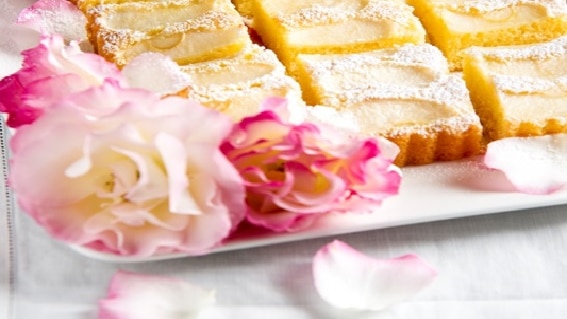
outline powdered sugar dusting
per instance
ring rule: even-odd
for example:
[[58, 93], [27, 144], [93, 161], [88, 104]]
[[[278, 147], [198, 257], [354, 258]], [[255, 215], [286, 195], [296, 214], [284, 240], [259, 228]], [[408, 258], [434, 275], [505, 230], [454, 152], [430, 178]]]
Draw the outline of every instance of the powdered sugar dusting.
[[226, 30], [239, 26], [244, 27], [244, 23], [237, 15], [216, 11], [209, 11], [197, 18], [177, 23], [167, 24], [163, 30], [168, 33], [173, 33], [189, 31]]
[[487, 13], [519, 5], [532, 5], [543, 6], [549, 16], [555, 16], [567, 13], [567, 6], [565, 0], [461, 0], [451, 4], [448, 6], [451, 10], [469, 13], [473, 13], [477, 12], [482, 13]]
[[502, 62], [507, 62], [515, 60], [529, 60], [541, 61], [552, 57], [563, 56], [567, 54], [567, 36], [563, 36], [545, 43], [529, 45], [504, 47], [473, 47], [466, 50], [466, 54], [480, 58], [484, 57], [491, 60]]
[[545, 80], [532, 77], [528, 76], [514, 76], [497, 74], [492, 78], [496, 87], [499, 90], [512, 93], [532, 93], [546, 91], [551, 89], [556, 86], [553, 81]]
[[362, 9], [358, 10], [354, 8], [346, 8], [326, 6], [319, 4], [314, 4], [310, 7], [304, 8], [289, 14], [280, 13], [276, 17], [285, 27], [290, 28], [312, 27], [315, 26], [337, 23], [356, 19], [360, 20], [379, 21], [391, 21], [402, 24], [406, 24], [409, 20], [413, 18], [413, 9], [408, 5], [400, 2], [392, 1], [385, 1], [369, 0], [367, 4]]
[[253, 44], [241, 51], [241, 60], [235, 59], [222, 59], [210, 61], [203, 63], [197, 63], [183, 66], [182, 68], [187, 72], [218, 72], [224, 70], [237, 68], [241, 63], [241, 61], [247, 61], [244, 63], [253, 64], [258, 64], [269, 65], [276, 72], [285, 73], [285, 68], [273, 51], [264, 47]]
[[101, 28], [98, 33], [99, 37], [105, 41], [102, 43], [101, 52], [109, 54], [118, 54], [122, 48], [130, 46], [147, 38], [147, 34], [144, 32], [133, 30], [112, 30]]
[[438, 134], [441, 132], [457, 135], [463, 134], [472, 127], [476, 127], [480, 128], [481, 126], [479, 118], [473, 113], [438, 118], [428, 123], [392, 126], [385, 133], [390, 136], [405, 136], [414, 134], [418, 134], [422, 136], [429, 136]]
[[448, 64], [446, 59], [438, 48], [430, 44], [416, 45], [409, 44], [398, 48], [392, 57], [392, 61], [406, 65], [424, 65], [437, 70], [448, 70]]
[[273, 51], [253, 44], [237, 57], [206, 62], [183, 66], [182, 70], [189, 74], [205, 73], [232, 72], [247, 66], [251, 67], [260, 65], [267, 66], [265, 73], [247, 80], [237, 80], [227, 83], [211, 83], [203, 84], [196, 80], [193, 84], [189, 93], [189, 96], [203, 102], [216, 101], [226, 101], [240, 97], [245, 97], [260, 92], [270, 92], [274, 90], [279, 90], [289, 92], [296, 92], [299, 97], [302, 94], [298, 83], [290, 77], [285, 74], [285, 68], [277, 58]]
[[[307, 69], [312, 73], [313, 77], [319, 79], [336, 74], [340, 74], [363, 68], [388, 65], [411, 66], [420, 66], [440, 72], [449, 72], [448, 64], [446, 59], [440, 51], [434, 46], [427, 44], [418, 45], [408, 44], [398, 48], [390, 49], [385, 49], [356, 54], [331, 56], [334, 58], [321, 61], [317, 59], [311, 60], [308, 55], [304, 55], [302, 59]], [[319, 56], [313, 55], [314, 59]]]
[[531, 77], [529, 76], [517, 76], [497, 74], [493, 76], [493, 80], [497, 89], [504, 92], [520, 94], [525, 93], [541, 93], [552, 90], [560, 90], [562, 91], [567, 89], [567, 76], [563, 76], [553, 80], [549, 80]]
[[189, 92], [189, 98], [193, 98], [202, 102], [221, 101], [226, 101], [237, 98], [250, 96], [256, 93], [264, 92], [268, 93], [273, 90], [280, 90], [288, 92], [297, 92], [299, 95], [300, 89], [298, 83], [285, 74], [271, 73], [262, 76], [254, 80], [236, 83], [226, 84], [214, 84], [205, 86], [195, 85], [192, 86]]
[[337, 94], [337, 98], [343, 101], [348, 101], [348, 103], [357, 103], [374, 99], [386, 99], [425, 100], [447, 105], [460, 105], [469, 100], [468, 91], [464, 82], [461, 77], [451, 74], [440, 74], [437, 81], [433, 81], [425, 88], [419, 88], [405, 87], [397, 85], [378, 83], [373, 83], [364, 88], [359, 88], [347, 91]]

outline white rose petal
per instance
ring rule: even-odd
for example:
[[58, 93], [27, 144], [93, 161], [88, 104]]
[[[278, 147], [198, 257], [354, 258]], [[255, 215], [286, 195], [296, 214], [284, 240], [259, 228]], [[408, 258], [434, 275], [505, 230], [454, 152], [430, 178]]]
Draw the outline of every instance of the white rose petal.
[[531, 194], [548, 194], [560, 189], [567, 185], [567, 134], [550, 135], [533, 137], [515, 137], [507, 138], [489, 143], [487, 147], [487, 151], [484, 158], [485, 165], [490, 168], [501, 170], [515, 187], [520, 191]]
[[108, 292], [107, 298], [99, 301], [99, 319], [188, 319], [197, 318], [202, 311], [212, 306], [215, 302], [215, 295], [214, 291], [207, 290], [178, 279], [156, 276], [142, 275], [119, 271], [112, 279]]
[[374, 259], [364, 255], [343, 242], [335, 240], [319, 250], [314, 258], [313, 267], [315, 286], [321, 298], [337, 308], [360, 310], [381, 310], [393, 304], [404, 300], [415, 294], [431, 283], [436, 276], [435, 270], [417, 256], [409, 255], [391, 259]]

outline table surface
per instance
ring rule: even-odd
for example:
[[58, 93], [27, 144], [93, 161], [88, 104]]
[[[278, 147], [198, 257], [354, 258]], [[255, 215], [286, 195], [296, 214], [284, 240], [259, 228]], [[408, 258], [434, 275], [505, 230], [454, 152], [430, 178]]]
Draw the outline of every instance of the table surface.
[[[217, 291], [217, 304], [208, 318], [264, 318], [267, 310], [272, 318], [534, 318], [538, 315], [544, 318], [565, 318], [567, 311], [567, 205], [543, 208], [392, 228], [223, 253], [200, 257], [140, 264], [113, 264], [89, 259], [79, 255], [61, 243], [52, 240], [24, 214], [17, 212], [11, 217], [13, 222], [13, 247], [7, 247], [7, 241], [2, 241], [0, 260], [5, 267], [0, 269], [1, 289], [12, 288], [10, 298], [1, 298], [10, 314], [1, 318], [18, 319], [38, 318], [47, 319], [96, 318], [96, 301], [103, 297], [111, 276], [119, 269], [142, 273], [177, 277]], [[320, 299], [313, 288], [311, 265], [314, 252], [332, 239], [340, 239], [372, 257], [385, 258], [414, 253], [424, 258], [438, 270], [439, 274], [434, 283], [409, 300], [380, 313], [360, 313], [333, 310]], [[3, 233], [7, 228], [7, 215], [5, 209], [1, 214], [0, 227]]]
[[[567, 318], [567, 205], [556, 206], [391, 228], [215, 254], [207, 256], [137, 264], [115, 264], [89, 259], [76, 253], [63, 244], [50, 239], [44, 231], [2, 196], [7, 193], [4, 183], [0, 183], [0, 319], [96, 319], [96, 302], [104, 296], [111, 276], [119, 269], [142, 273], [177, 277], [216, 291], [217, 304], [205, 318], [265, 318], [268, 312], [272, 318], [542, 318]], [[314, 289], [311, 271], [312, 258], [318, 249], [333, 239], [339, 239], [368, 255], [379, 258], [388, 258], [410, 253], [419, 255], [436, 268], [439, 274], [434, 283], [410, 299], [381, 312], [352, 312], [333, 309], [320, 299]], [[15, 17], [15, 12], [34, 1], [28, 0], [0, 0], [0, 30]], [[12, 63], [4, 53], [15, 48], [4, 33], [0, 31], [0, 68]]]

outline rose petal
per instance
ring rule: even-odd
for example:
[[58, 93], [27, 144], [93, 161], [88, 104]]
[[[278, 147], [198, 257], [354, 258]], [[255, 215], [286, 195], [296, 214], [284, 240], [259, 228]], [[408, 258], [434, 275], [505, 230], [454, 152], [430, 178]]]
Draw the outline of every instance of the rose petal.
[[178, 279], [166, 277], [142, 275], [120, 271], [113, 276], [106, 298], [99, 301], [99, 319], [163, 319], [196, 318], [201, 312], [215, 303], [215, 295], [214, 291], [207, 290]]
[[490, 168], [501, 170], [515, 187], [522, 192], [530, 194], [548, 194], [563, 188], [567, 183], [567, 134], [550, 135], [533, 137], [515, 137], [507, 138], [489, 143], [487, 147], [487, 151], [484, 158], [485, 165]]
[[169, 208], [171, 212], [180, 214], [197, 215], [201, 215], [201, 210], [199, 206], [188, 192], [189, 184], [189, 180], [186, 175], [187, 167], [187, 156], [184, 151], [184, 144], [173, 136], [163, 133], [159, 133], [156, 138], [155, 143], [162, 156], [165, 167], [168, 177], [169, 199]]
[[122, 69], [122, 73], [131, 88], [140, 88], [161, 94], [174, 94], [188, 87], [192, 81], [189, 75], [181, 70], [178, 64], [173, 61], [170, 57], [157, 53], [144, 53], [136, 57], [127, 65]]
[[87, 35], [85, 26], [87, 21], [83, 13], [74, 5], [68, 1], [64, 0], [39, 0], [29, 7], [22, 10], [18, 16], [16, 23], [37, 31], [43, 34], [58, 34], [67, 40], [83, 40], [87, 39]]
[[414, 255], [408, 255], [392, 259], [374, 259], [364, 255], [341, 241], [335, 240], [322, 248], [316, 253], [313, 263], [313, 271], [315, 286], [321, 298], [338, 308], [362, 310], [381, 310], [395, 303], [405, 300], [419, 291], [432, 282], [436, 275], [436, 271], [418, 257]]
[[308, 109], [313, 108], [311, 106], [299, 105], [295, 103], [292, 103], [287, 99], [279, 97], [269, 97], [264, 100], [261, 106], [260, 110], [262, 111], [266, 110], [271, 111], [279, 115], [279, 117], [283, 119], [287, 122], [291, 124], [299, 124], [305, 122], [306, 113]]

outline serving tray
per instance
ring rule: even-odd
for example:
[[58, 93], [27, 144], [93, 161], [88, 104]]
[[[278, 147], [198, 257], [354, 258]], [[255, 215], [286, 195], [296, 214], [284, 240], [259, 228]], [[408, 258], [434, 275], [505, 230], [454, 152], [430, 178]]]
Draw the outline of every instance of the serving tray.
[[[516, 211], [531, 208], [567, 204], [567, 187], [548, 195], [529, 195], [518, 192], [508, 181], [502, 172], [486, 168], [482, 161], [482, 155], [464, 160], [448, 162], [439, 162], [427, 165], [402, 168], [403, 177], [399, 195], [386, 199], [381, 207], [368, 214], [330, 214], [321, 218], [308, 229], [292, 233], [276, 233], [253, 229], [248, 229], [238, 232], [228, 241], [221, 246], [211, 251], [211, 253], [250, 248], [288, 242], [398, 226], [503, 212]], [[115, 256], [76, 246], [70, 247], [88, 258], [112, 262], [141, 262], [188, 257], [184, 254], [171, 254], [145, 258], [139, 257]], [[7, 166], [9, 132], [2, 117], [0, 117], [0, 154], [3, 154], [2, 177], [7, 177], [9, 167]], [[5, 217], [22, 212], [13, 205], [2, 205], [4, 211], [8, 208], [13, 211], [0, 215]], [[5, 188], [5, 195], [11, 196], [10, 188]], [[8, 202], [2, 204], [14, 203], [10, 197]]]

